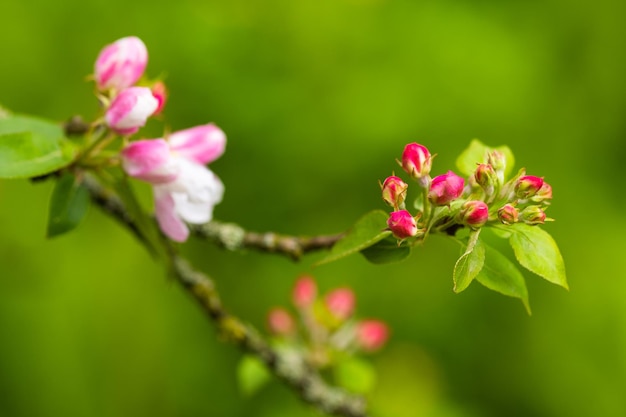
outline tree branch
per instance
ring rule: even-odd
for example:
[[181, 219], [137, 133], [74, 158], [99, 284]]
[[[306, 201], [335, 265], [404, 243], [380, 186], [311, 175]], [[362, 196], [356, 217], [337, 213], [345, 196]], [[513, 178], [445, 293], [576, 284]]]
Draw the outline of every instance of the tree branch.
[[[208, 276], [194, 269], [188, 261], [176, 254], [169, 248], [175, 278], [198, 303], [220, 332], [246, 352], [253, 355], [263, 362], [274, 375], [298, 392], [302, 399], [319, 410], [329, 414], [346, 417], [367, 417], [365, 401], [362, 397], [350, 394], [339, 388], [328, 385], [315, 369], [311, 367], [300, 354], [275, 349], [254, 328], [226, 311], [213, 282]], [[212, 229], [218, 236], [221, 229], [223, 235], [226, 228], [239, 231], [234, 233], [243, 236], [239, 247], [250, 247], [287, 254], [295, 258], [295, 254], [326, 247], [336, 241], [337, 237], [307, 238], [277, 237], [274, 242], [292, 242], [295, 246], [273, 243], [258, 243], [270, 234], [248, 233], [236, 225], [219, 223]], [[145, 240], [135, 222], [125, 209], [123, 202], [94, 179], [84, 176], [84, 182], [90, 193], [92, 201], [127, 228], [141, 240]], [[212, 237], [226, 246], [226, 242]]]

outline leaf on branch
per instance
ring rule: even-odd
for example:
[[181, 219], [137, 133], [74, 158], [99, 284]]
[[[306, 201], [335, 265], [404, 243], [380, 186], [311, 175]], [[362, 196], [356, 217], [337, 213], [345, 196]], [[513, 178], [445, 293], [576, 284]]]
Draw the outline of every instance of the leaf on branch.
[[374, 368], [370, 363], [358, 358], [352, 357], [344, 360], [340, 362], [333, 368], [333, 372], [336, 383], [340, 386], [351, 392], [358, 394], [366, 394], [372, 391], [376, 382], [376, 372]]
[[556, 243], [549, 233], [539, 227], [518, 223], [511, 227], [512, 234], [509, 240], [511, 246], [519, 263], [525, 268], [547, 280], [568, 290], [564, 262]]
[[68, 172], [62, 175], [57, 181], [53, 190], [49, 206], [49, 211], [47, 231], [47, 237], [53, 237], [67, 232], [77, 227], [85, 215], [89, 206], [89, 193], [86, 187], [72, 174]]
[[380, 264], [398, 262], [407, 258], [411, 252], [411, 247], [406, 245], [398, 245], [398, 240], [394, 237], [390, 235], [373, 245], [361, 250], [361, 254], [370, 262], [374, 264]]
[[271, 379], [271, 375], [263, 363], [258, 359], [250, 355], [244, 355], [239, 363], [237, 371], [237, 377], [240, 390], [246, 396], [251, 396], [268, 383]]
[[513, 154], [511, 150], [508, 146], [489, 147], [487, 146], [477, 139], [473, 139], [470, 144], [459, 156], [456, 161], [456, 165], [460, 172], [468, 176], [473, 174], [476, 169], [477, 164], [487, 162], [487, 154], [493, 151], [499, 151], [506, 157], [506, 165], [504, 170], [505, 178], [511, 173], [515, 162]]
[[381, 210], [375, 210], [366, 214], [358, 220], [356, 224], [349, 230], [345, 237], [338, 241], [332, 248], [329, 254], [314, 265], [316, 266], [332, 262], [361, 251], [377, 243], [391, 235], [390, 231], [386, 230], [387, 226], [386, 222], [388, 217], [387, 213]]
[[485, 251], [484, 246], [480, 240], [478, 239], [481, 229], [471, 231], [467, 245], [464, 253], [456, 262], [453, 275], [453, 279], [454, 285], [453, 289], [455, 293], [459, 293], [467, 288], [482, 269], [485, 261]]
[[11, 115], [5, 118], [0, 118], [0, 178], [25, 178], [39, 176], [55, 171], [68, 165], [74, 159], [75, 153], [74, 146], [64, 138], [64, 134], [61, 127], [51, 122], [25, 116]]
[[524, 305], [529, 315], [531, 311], [528, 298], [528, 293], [523, 275], [513, 262], [496, 249], [483, 243], [481, 243], [485, 250], [485, 260], [483, 268], [476, 277], [476, 280], [486, 287], [492, 290], [511, 297], [519, 298]]

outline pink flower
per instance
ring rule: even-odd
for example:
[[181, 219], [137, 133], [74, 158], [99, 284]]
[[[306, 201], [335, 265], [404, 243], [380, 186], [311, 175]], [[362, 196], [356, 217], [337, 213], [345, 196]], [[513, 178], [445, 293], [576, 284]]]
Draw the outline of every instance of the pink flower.
[[406, 210], [401, 210], [390, 213], [390, 216], [387, 221], [387, 225], [392, 232], [395, 237], [399, 239], [405, 239], [416, 235], [418, 231], [415, 218]]
[[285, 336], [294, 333], [295, 329], [295, 324], [294, 320], [290, 314], [286, 310], [282, 308], [276, 307], [271, 310], [268, 314], [268, 326], [271, 332], [277, 335], [281, 336]]
[[111, 44], [106, 46], [100, 53], [95, 63], [95, 79], [99, 90], [113, 89], [120, 91], [133, 85], [141, 78], [147, 64], [148, 56], [147, 50], [145, 45], [138, 37], [126, 37], [118, 40]]
[[428, 198], [436, 205], [447, 205], [452, 201], [460, 197], [463, 192], [464, 186], [464, 179], [458, 176], [451, 171], [447, 173], [433, 178], [428, 194]]
[[382, 185], [382, 196], [384, 201], [389, 205], [397, 209], [405, 200], [408, 187], [408, 185], [397, 176], [391, 176], [386, 178]]
[[410, 143], [405, 146], [402, 156], [402, 167], [408, 174], [417, 179], [427, 176], [431, 170], [432, 158], [428, 149], [422, 145], [415, 143]]
[[[211, 162], [219, 157], [224, 151], [226, 138], [224, 134], [217, 135], [216, 130], [222, 131], [211, 123], [208, 130], [213, 134], [201, 136], [181, 134], [174, 144], [161, 139], [135, 141], [126, 146], [121, 153], [124, 170], [131, 176], [152, 184], [154, 193], [156, 218], [162, 231], [173, 240], [182, 242], [188, 238], [189, 230], [185, 223], [198, 224], [206, 223], [212, 219], [213, 207], [222, 201], [224, 189], [222, 182], [201, 161]], [[188, 129], [174, 134], [186, 132], [194, 129]], [[221, 140], [215, 140], [215, 136], [219, 136]], [[201, 143], [202, 137], [207, 143]], [[184, 153], [178, 150], [184, 148]]]
[[379, 349], [387, 342], [389, 335], [389, 329], [385, 322], [378, 320], [370, 319], [368, 320], [363, 320], [357, 324], [356, 333], [356, 340], [358, 345], [363, 349], [367, 351], [374, 351]]
[[226, 137], [223, 131], [215, 125], [211, 123], [172, 133], [168, 138], [171, 149], [181, 156], [200, 164], [206, 164], [212, 162], [224, 153], [226, 141]]
[[471, 200], [464, 203], [459, 213], [462, 222], [467, 225], [473, 227], [479, 227], [483, 225], [487, 222], [489, 215], [489, 210], [487, 204], [482, 201]]
[[105, 118], [107, 124], [111, 129], [120, 134], [127, 135], [137, 132], [139, 128], [144, 126], [147, 120], [156, 110], [158, 106], [158, 101], [153, 95], [150, 89], [146, 87], [130, 87], [120, 92], [111, 103], [106, 111]]
[[301, 276], [296, 282], [293, 291], [292, 296], [292, 300], [295, 306], [299, 308], [306, 308], [311, 306], [315, 300], [317, 293], [317, 286], [313, 278], [309, 276]]
[[350, 288], [345, 287], [341, 288], [338, 288], [328, 293], [325, 298], [325, 302], [328, 309], [332, 315], [341, 320], [347, 319], [353, 312], [355, 305], [355, 296], [353, 292]]

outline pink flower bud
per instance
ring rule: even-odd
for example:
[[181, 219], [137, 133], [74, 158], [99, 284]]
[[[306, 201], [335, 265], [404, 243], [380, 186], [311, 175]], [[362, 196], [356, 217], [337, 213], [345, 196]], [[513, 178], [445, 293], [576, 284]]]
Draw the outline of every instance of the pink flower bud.
[[311, 306], [314, 302], [316, 298], [317, 294], [317, 286], [313, 278], [309, 276], [301, 276], [296, 282], [292, 294], [292, 300], [295, 306], [299, 308], [306, 308]]
[[382, 186], [382, 195], [383, 199], [387, 204], [396, 209], [405, 201], [408, 185], [397, 176], [391, 176], [386, 178]]
[[545, 200], [551, 200], [552, 198], [552, 188], [548, 183], [544, 181], [542, 186], [541, 187], [533, 197], [531, 197], [531, 201], [539, 203], [540, 202], [545, 202], [543, 203], [548, 204], [550, 203]]
[[95, 63], [95, 79], [99, 90], [113, 89], [120, 91], [133, 85], [141, 78], [147, 64], [148, 56], [147, 50], [145, 45], [138, 37], [125, 37], [105, 47], [100, 53]]
[[105, 117], [107, 124], [111, 129], [120, 134], [127, 135], [137, 132], [139, 128], [145, 125], [147, 118], [151, 116], [158, 107], [158, 101], [152, 94], [151, 90], [146, 87], [130, 87], [120, 92], [112, 102], [106, 112]]
[[517, 208], [510, 204], [506, 204], [498, 210], [498, 217], [503, 224], [509, 225], [518, 222], [519, 216], [519, 212]]
[[341, 320], [347, 319], [353, 312], [355, 305], [355, 297], [353, 291], [349, 288], [345, 287], [336, 289], [328, 293], [325, 297], [325, 304], [332, 315]]
[[270, 310], [268, 314], [268, 326], [271, 332], [279, 336], [286, 336], [294, 333], [295, 329], [295, 324], [294, 320], [290, 314], [285, 309], [276, 307]]
[[489, 216], [489, 209], [487, 205], [483, 201], [471, 200], [464, 203], [459, 213], [460, 218], [463, 223], [471, 227], [480, 227], [484, 225], [487, 221]]
[[446, 205], [461, 196], [463, 192], [465, 182], [464, 179], [458, 176], [451, 171], [447, 173], [433, 178], [428, 195], [428, 197], [433, 204], [440, 205]]
[[520, 219], [525, 223], [530, 225], [543, 224], [546, 219], [546, 215], [544, 211], [538, 206], [529, 206], [522, 210], [520, 214]]
[[430, 173], [432, 161], [431, 155], [428, 149], [422, 145], [415, 143], [410, 143], [405, 146], [402, 156], [402, 168], [413, 178], [418, 179], [426, 176]]
[[162, 81], [157, 81], [152, 87], [151, 89], [153, 96], [157, 99], [158, 105], [153, 115], [156, 115], [161, 113], [166, 103], [168, 97], [168, 93], [167, 89], [165, 85]]
[[207, 164], [217, 159], [224, 153], [226, 142], [226, 137], [223, 131], [215, 125], [211, 123], [210, 124], [202, 125], [173, 133], [169, 136], [168, 140], [171, 147], [174, 152], [183, 157], [201, 164]]
[[390, 217], [388, 218], [387, 223], [388, 227], [396, 238], [401, 239], [405, 239], [417, 235], [418, 230], [415, 218], [406, 210], [401, 210], [390, 213]]
[[127, 174], [135, 178], [154, 184], [158, 184], [168, 182], [174, 180], [178, 175], [180, 168], [176, 160], [171, 157], [170, 147], [166, 141], [162, 139], [156, 139], [152, 140], [143, 140], [132, 142], [121, 151], [122, 165]]
[[520, 198], [523, 199], [529, 198], [535, 195], [542, 187], [544, 182], [542, 178], [539, 177], [526, 175], [519, 178], [515, 188], [516, 195]]
[[493, 167], [489, 164], [479, 164], [475, 172], [474, 171], [474, 176], [476, 183], [486, 190], [492, 190], [498, 181], [497, 175]]
[[374, 351], [379, 349], [387, 342], [389, 335], [389, 329], [385, 322], [378, 320], [369, 319], [371, 320], [364, 320], [357, 324], [356, 333], [356, 339], [358, 346], [367, 351]]

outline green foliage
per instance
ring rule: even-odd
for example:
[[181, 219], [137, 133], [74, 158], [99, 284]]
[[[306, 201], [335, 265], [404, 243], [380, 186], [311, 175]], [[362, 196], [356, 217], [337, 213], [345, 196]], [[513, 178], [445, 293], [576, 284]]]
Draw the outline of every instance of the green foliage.
[[[335, 244], [328, 255], [315, 264], [320, 265], [332, 262], [366, 249], [392, 235], [386, 228], [387, 214], [381, 210], [375, 210], [366, 214], [358, 220], [354, 226], [347, 232], [346, 236]], [[378, 260], [391, 255], [381, 255], [383, 252], [388, 252], [388, 248], [382, 248], [378, 251], [380, 255], [370, 252], [366, 257], [372, 257]], [[395, 259], [397, 257], [393, 255], [390, 256]]]
[[373, 366], [368, 362], [362, 359], [355, 357], [351, 357], [339, 362], [333, 369], [333, 373], [336, 383], [349, 391], [360, 394], [366, 394], [370, 392], [374, 389], [376, 381], [376, 372]]
[[532, 272], [555, 284], [568, 289], [565, 271], [564, 262], [557, 245], [551, 235], [538, 227], [521, 224], [516, 224], [511, 229], [512, 233], [509, 242], [514, 251], [515, 256], [521, 265]]
[[457, 293], [461, 292], [467, 288], [482, 269], [485, 259], [485, 251], [484, 246], [478, 238], [480, 233], [480, 229], [471, 231], [465, 251], [461, 257], [456, 262], [453, 275], [453, 279], [454, 285], [453, 290]]
[[404, 244], [399, 244], [396, 238], [390, 235], [372, 245], [361, 250], [361, 254], [370, 262], [374, 264], [380, 264], [396, 262], [403, 260], [409, 256], [411, 252], [411, 246]]
[[456, 161], [457, 167], [462, 174], [467, 175], [472, 175], [476, 168], [477, 163], [485, 163], [487, 154], [493, 151], [499, 151], [505, 156], [506, 160], [505, 173], [505, 178], [511, 173], [515, 163], [515, 159], [511, 150], [508, 146], [489, 147], [487, 146], [477, 139], [473, 139], [470, 144], [459, 156]]
[[240, 361], [237, 370], [237, 378], [239, 387], [242, 393], [247, 396], [251, 396], [268, 383], [271, 379], [271, 375], [263, 363], [255, 357], [250, 355], [244, 355]]
[[71, 163], [75, 155], [75, 150], [71, 143], [65, 139], [61, 127], [53, 123], [31, 117], [15, 115], [8, 115], [4, 118], [0, 118], [0, 178], [25, 178], [44, 175], [64, 167]]
[[86, 188], [75, 175], [66, 171], [57, 181], [50, 200], [47, 233], [47, 237], [53, 237], [67, 232], [75, 228], [83, 218], [86, 213], [89, 206], [89, 194]]

